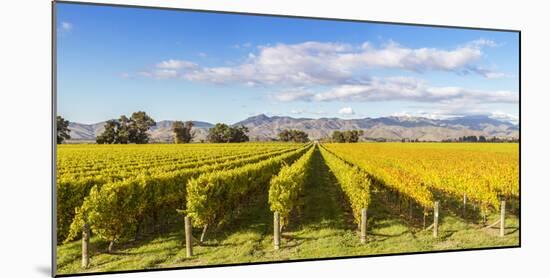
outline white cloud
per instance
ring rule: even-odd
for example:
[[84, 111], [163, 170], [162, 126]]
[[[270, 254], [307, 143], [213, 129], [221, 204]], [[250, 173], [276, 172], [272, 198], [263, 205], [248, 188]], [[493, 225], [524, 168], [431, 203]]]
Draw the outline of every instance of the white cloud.
[[192, 70], [198, 67], [197, 64], [189, 61], [183, 60], [170, 59], [168, 60], [162, 61], [156, 64], [154, 68], [150, 70], [146, 71], [139, 72], [138, 74], [142, 76], [147, 77], [158, 79], [165, 79], [182, 78], [181, 71], [187, 71]]
[[320, 116], [327, 115], [327, 112], [323, 111], [324, 110], [315, 111], [300, 109], [294, 109], [289, 113], [296, 115], [315, 115]]
[[234, 43], [233, 48], [239, 49], [244, 48], [250, 48], [252, 45], [252, 43], [248, 42], [241, 44], [235, 44]]
[[519, 117], [516, 115], [503, 112], [499, 111], [494, 111], [496, 112], [492, 112], [490, 116], [491, 118], [504, 121], [508, 121], [509, 122], [517, 125], [519, 122]]
[[502, 72], [498, 72], [494, 70], [485, 68], [480, 66], [474, 66], [469, 68], [469, 72], [467, 71], [464, 73], [468, 73], [472, 72], [480, 75], [486, 78], [491, 79], [510, 77], [510, 75]]
[[408, 77], [390, 77], [388, 78], [374, 78], [361, 84], [353, 84], [336, 86], [325, 91], [315, 93], [303, 90], [293, 91], [285, 91], [279, 94], [274, 95], [275, 99], [281, 101], [292, 101], [296, 100], [309, 101], [355, 101], [359, 102], [392, 101], [435, 102], [446, 104], [453, 103], [516, 103], [520, 100], [517, 92], [507, 91], [484, 91], [451, 86], [443, 87], [430, 86], [426, 81]]
[[341, 115], [354, 115], [355, 113], [351, 107], [344, 107], [340, 109], [339, 109], [337, 113]]
[[197, 64], [188, 61], [182, 60], [168, 59], [170, 60], [161, 61], [160, 63], [156, 64], [156, 67], [162, 69], [191, 69], [197, 67]]
[[71, 31], [73, 29], [73, 25], [71, 23], [64, 21], [62, 22], [61, 23], [61, 30], [66, 31]]
[[418, 72], [422, 72], [428, 70], [454, 71], [459, 70], [476, 61], [483, 55], [480, 47], [464, 46], [451, 50], [447, 50], [432, 48], [408, 48], [400, 45], [394, 42], [391, 42], [382, 48], [375, 48], [367, 44], [363, 44], [361, 52], [347, 53], [340, 56], [336, 62], [342, 62], [352, 67], [358, 67], [365, 66], [372, 67], [405, 69]]
[[139, 73], [140, 75], [157, 79], [167, 79], [174, 78], [178, 77], [178, 73], [176, 70], [172, 69], [154, 69], [156, 70], [141, 72]]
[[189, 80], [220, 84], [233, 83], [238, 83], [243, 84], [251, 82], [255, 84], [270, 85], [300, 85], [323, 84], [331, 84], [343, 82], [351, 77], [351, 72], [344, 72], [329, 65], [323, 66], [325, 57], [326, 57], [350, 48], [348, 45], [329, 43], [308, 42], [300, 44], [292, 45], [279, 44], [275, 46], [261, 46], [258, 55], [249, 52], [248, 57], [245, 62], [235, 66], [227, 67], [207, 67], [184, 73], [184, 77]]
[[448, 111], [443, 110], [439, 109], [441, 110], [427, 111], [419, 110], [415, 112], [405, 111], [395, 113], [391, 114], [391, 116], [398, 117], [409, 117], [407, 118], [416, 117], [420, 117], [430, 119], [446, 119], [455, 117], [459, 116], [463, 116], [466, 114], [455, 113]]
[[[496, 43], [490, 40], [480, 39], [460, 45], [453, 49], [421, 48], [409, 48], [391, 41], [380, 47], [375, 47], [366, 42], [359, 46], [341, 43], [311, 41], [297, 44], [282, 44], [259, 46], [254, 53], [250, 52], [242, 63], [232, 65], [211, 67], [205, 67], [189, 61], [172, 59], [159, 62], [150, 70], [139, 74], [143, 76], [159, 79], [178, 78], [193, 81], [216, 84], [238, 84], [251, 87], [260, 86], [282, 88], [279, 92], [270, 94], [271, 99], [280, 102], [327, 102], [331, 101], [366, 102], [390, 101], [413, 102], [423, 106], [438, 103], [438, 110], [430, 109], [425, 113], [425, 117], [448, 117], [454, 115], [487, 111], [488, 107], [493, 104], [517, 104], [520, 95], [515, 91], [497, 90], [490, 91], [452, 86], [434, 86], [423, 80], [410, 77], [393, 77], [379, 78], [366, 76], [365, 71], [374, 68], [383, 68], [398, 69], [415, 72], [436, 71], [453, 72], [459, 74], [474, 74], [487, 78], [500, 78], [510, 76], [479, 64], [485, 47], [496, 47]], [[344, 107], [337, 112], [341, 115], [356, 115], [351, 107]], [[314, 112], [297, 109], [292, 114], [314, 114]]]
[[[517, 103], [513, 104], [507, 103], [503, 104], [499, 104], [484, 102], [477, 102], [468, 98], [440, 103], [434, 105], [431, 103], [417, 103], [406, 106], [408, 110], [406, 110], [400, 113], [394, 113], [395, 116], [404, 115], [418, 116], [433, 119], [443, 119], [457, 117], [483, 115], [487, 116], [491, 118], [510, 122], [514, 124], [518, 122], [517, 112], [515, 113], [512, 111], [517, 111]], [[502, 112], [503, 110], [507, 112]]]
[[355, 47], [349, 44], [329, 42], [318, 42], [312, 41], [295, 44], [281, 44], [262, 46], [258, 46], [258, 53], [249, 53], [244, 62], [234, 66], [202, 67], [190, 62], [179, 60], [170, 60], [158, 63], [165, 68], [182, 69], [181, 76], [187, 80], [219, 84], [241, 84], [303, 86], [310, 85], [332, 85], [355, 84], [363, 82], [366, 78], [363, 70], [375, 68], [386, 68], [399, 69], [416, 72], [435, 71], [445, 71], [463, 74], [473, 73], [492, 78], [502, 76], [502, 74], [484, 69], [478, 63], [483, 54], [482, 49], [496, 45], [493, 41], [481, 39], [450, 49], [424, 48], [410, 48], [391, 42], [381, 47], [377, 48], [366, 42], [359, 47]]
[[61, 21], [58, 25], [57, 30], [56, 29], [58, 37], [63, 37], [70, 34], [72, 32], [73, 28], [73, 24], [69, 22], [65, 21]]
[[457, 107], [449, 106], [451, 107], [439, 108], [427, 111], [426, 110], [408, 111], [404, 111], [390, 114], [391, 116], [398, 117], [421, 117], [431, 119], [437, 119], [437, 120], [468, 116], [476, 116], [483, 115], [496, 120], [507, 122], [517, 125], [519, 123], [519, 119], [517, 115], [501, 112], [499, 111], [487, 113], [487, 109], [480, 109], [473, 107], [463, 107], [455, 106]]
[[301, 100], [304, 101], [311, 101], [311, 100], [315, 95], [314, 93], [307, 90], [303, 88], [297, 88], [293, 89], [279, 92], [275, 94], [270, 95], [274, 100], [282, 102], [288, 102]]
[[507, 77], [508, 75], [504, 73], [496, 72], [487, 72], [484, 76], [488, 78], [493, 79]]
[[470, 42], [466, 44], [466, 46], [473, 47], [478, 47], [478, 48], [487, 46], [488, 47], [495, 47], [499, 45], [495, 42], [491, 40], [481, 38]]

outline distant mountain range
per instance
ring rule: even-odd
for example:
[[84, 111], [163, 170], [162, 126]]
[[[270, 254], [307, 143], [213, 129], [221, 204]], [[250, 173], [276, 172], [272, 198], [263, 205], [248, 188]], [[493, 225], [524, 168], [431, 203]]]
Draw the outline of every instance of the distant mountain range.
[[[383, 139], [390, 140], [415, 139], [429, 141], [438, 141], [472, 135], [503, 138], [519, 138], [519, 126], [512, 123], [481, 115], [460, 117], [445, 119], [431, 119], [422, 117], [402, 116], [395, 116], [375, 118], [352, 119], [326, 118], [313, 119], [309, 118], [296, 118], [284, 116], [268, 116], [261, 114], [233, 124], [237, 125], [243, 125], [249, 128], [249, 136], [251, 140], [270, 140], [275, 139], [280, 131], [287, 129], [297, 129], [307, 132], [311, 140], [329, 137], [335, 130], [364, 130], [364, 139]], [[96, 136], [102, 133], [105, 122], [91, 124], [71, 123], [69, 125], [71, 138], [70, 142], [87, 141], [95, 141]], [[150, 129], [151, 142], [171, 142], [173, 137], [171, 129], [172, 121], [158, 121], [156, 126]], [[194, 120], [195, 141], [204, 140], [213, 124]]]
[[[73, 142], [94, 141], [95, 143], [96, 136], [100, 135], [104, 130], [105, 121], [93, 124], [83, 124], [74, 122], [70, 122], [69, 126], [71, 139], [67, 142]], [[152, 142], [173, 142], [173, 133], [171, 127], [174, 121], [164, 120], [156, 123], [156, 125], [149, 130], [150, 137]], [[194, 125], [193, 130], [195, 133], [195, 139], [198, 141], [205, 139], [208, 133], [208, 129], [215, 125], [205, 122], [197, 121], [193, 121]]]

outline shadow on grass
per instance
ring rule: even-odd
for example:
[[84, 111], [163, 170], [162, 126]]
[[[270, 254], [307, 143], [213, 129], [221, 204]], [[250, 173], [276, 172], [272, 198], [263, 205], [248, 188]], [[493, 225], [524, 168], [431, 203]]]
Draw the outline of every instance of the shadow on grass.
[[[102, 254], [116, 256], [121, 256], [136, 255], [152, 253], [158, 252], [155, 250], [142, 250], [144, 251], [135, 250], [131, 252], [125, 251], [133, 248], [137, 248], [155, 243], [160, 244], [177, 240], [180, 238], [183, 239], [183, 233], [174, 231], [166, 235], [164, 235], [159, 238], [159, 234], [153, 233], [148, 235], [144, 235], [141, 239], [125, 242], [119, 243], [115, 243], [113, 252], [108, 252], [108, 247], [109, 243], [103, 240], [99, 240], [90, 245], [90, 253], [92, 257], [98, 255]], [[174, 227], [170, 227], [174, 230], [177, 229]]]
[[[422, 210], [420, 210], [418, 205], [410, 200], [398, 195], [393, 191], [389, 189], [378, 180], [373, 180], [373, 189], [371, 192], [371, 199], [368, 210], [368, 226], [369, 232], [373, 230], [384, 230], [382, 229], [393, 227], [397, 224], [404, 226], [418, 228], [418, 229], [422, 227], [421, 219], [414, 217], [422, 214]], [[405, 211], [402, 204], [406, 200], [407, 204], [413, 207], [407, 207], [408, 211]], [[394, 236], [399, 236], [410, 231], [406, 231]]]
[[[410, 231], [403, 231], [403, 232], [396, 234], [386, 234], [370, 232], [367, 233], [367, 241], [370, 243], [376, 242], [378, 243], [383, 242], [392, 238], [399, 237], [404, 235], [410, 233]], [[414, 234], [412, 234], [413, 236], [414, 238]]]
[[[354, 220], [353, 213], [349, 201], [343, 192], [336, 178], [326, 164], [323, 158], [317, 149], [313, 155], [312, 168], [312, 175], [310, 180], [305, 189], [304, 205], [304, 209], [301, 215], [300, 222], [290, 226], [289, 232], [306, 230], [315, 231], [325, 229], [329, 229], [349, 231], [354, 231], [359, 239], [358, 227]], [[378, 190], [371, 195], [371, 200], [368, 210], [368, 228], [367, 233], [370, 237], [369, 242], [378, 241], [376, 242], [384, 241], [390, 238], [398, 237], [411, 232], [407, 227], [405, 230], [397, 230], [393, 233], [383, 231], [387, 228], [394, 228], [396, 224], [403, 226], [407, 225], [401, 218], [397, 210], [391, 206], [388, 206], [386, 191], [382, 190]], [[334, 235], [318, 236], [288, 235], [283, 234], [283, 238], [291, 240], [296, 240], [296, 242], [289, 243], [290, 247], [296, 247], [309, 241], [320, 240], [331, 237]]]
[[[504, 230], [506, 231], [505, 234], [505, 235], [509, 235], [514, 233], [518, 231], [519, 229], [519, 227], [508, 227]], [[512, 230], [508, 230], [511, 228], [512, 228]]]
[[442, 241], [444, 241], [448, 239], [454, 235], [459, 230], [446, 230], [442, 231], [439, 231], [438, 239]]
[[[269, 208], [268, 199], [268, 193], [266, 189], [269, 185], [265, 185], [261, 191], [256, 193], [251, 193], [257, 198], [250, 198], [247, 202], [243, 203], [242, 207], [238, 209], [237, 216], [226, 224], [222, 224], [207, 231], [205, 241], [200, 245], [205, 246], [232, 246], [232, 244], [224, 243], [225, 240], [235, 233], [239, 232], [244, 233], [267, 234], [272, 228], [272, 214]], [[197, 235], [200, 234], [201, 230]]]
[[316, 149], [313, 154], [309, 178], [304, 190], [303, 199], [303, 208], [298, 219], [294, 214], [290, 220], [290, 224], [287, 231], [291, 232], [300, 230], [305, 228], [313, 230], [330, 228], [339, 229], [352, 229], [357, 226], [353, 224], [353, 216], [349, 204], [344, 195], [335, 177], [325, 163], [318, 149]]

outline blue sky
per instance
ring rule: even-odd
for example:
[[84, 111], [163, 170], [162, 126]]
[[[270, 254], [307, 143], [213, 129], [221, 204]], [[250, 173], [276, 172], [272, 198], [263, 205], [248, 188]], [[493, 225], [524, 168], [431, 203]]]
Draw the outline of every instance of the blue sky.
[[304, 19], [99, 6], [76, 4], [57, 4], [57, 82], [58, 114], [73, 122], [93, 123], [141, 110], [145, 111], [156, 120], [194, 120], [233, 123], [258, 114], [316, 118], [325, 117], [356, 118], [405, 115], [439, 118], [476, 114], [484, 114], [501, 119], [517, 121], [519, 106], [518, 33]]

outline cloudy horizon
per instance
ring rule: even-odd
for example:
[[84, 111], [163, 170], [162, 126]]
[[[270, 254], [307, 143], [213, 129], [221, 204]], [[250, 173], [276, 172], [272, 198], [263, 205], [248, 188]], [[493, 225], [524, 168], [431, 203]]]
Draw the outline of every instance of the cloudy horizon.
[[346, 119], [389, 116], [415, 116], [440, 119], [468, 115], [487, 115], [493, 118], [517, 123], [519, 115], [518, 33], [508, 32], [317, 20], [125, 8], [89, 7], [63, 3], [58, 6], [58, 113], [71, 121], [86, 123], [97, 122], [142, 109], [158, 120], [178, 119], [233, 123], [258, 114], [311, 118], [336, 117]]

